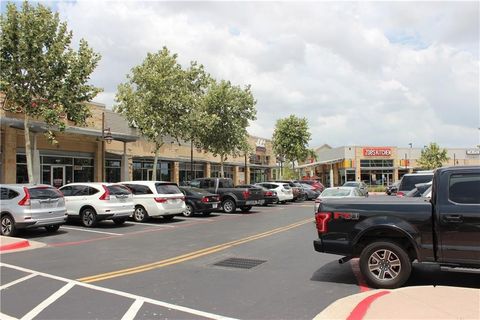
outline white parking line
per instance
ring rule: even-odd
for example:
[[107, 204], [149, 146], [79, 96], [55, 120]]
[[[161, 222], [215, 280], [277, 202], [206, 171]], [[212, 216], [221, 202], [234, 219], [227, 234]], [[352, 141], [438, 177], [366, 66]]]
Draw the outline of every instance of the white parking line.
[[0, 287], [0, 291], [18, 283], [22, 282], [36, 276], [35, 274], [30, 274], [28, 275], [23, 277], [9, 283], [5, 284], [1, 286]]
[[184, 221], [188, 221], [187, 222], [190, 220], [201, 221], [215, 221], [215, 220], [207, 218], [195, 217], [186, 217]]
[[73, 287], [75, 286], [75, 283], [70, 282], [68, 283], [53, 294], [42, 302], [29, 312], [20, 319], [22, 320], [31, 320], [51, 304], [57, 300], [67, 292]]
[[[175, 310], [207, 318], [218, 320], [236, 320], [236, 319], [194, 309], [173, 304], [148, 298], [112, 289], [106, 288], [61, 277], [29, 269], [0, 262], [0, 266], [6, 267], [25, 272], [30, 273], [48, 278], [58, 280], [63, 282], [67, 282], [67, 284], [53, 295], [36, 307], [21, 319], [31, 319], [39, 313], [50, 304], [57, 299], [75, 285], [99, 291], [105, 292], [135, 300], [140, 300], [140, 301]], [[26, 318], [28, 314], [33, 314], [33, 311], [39, 309], [41, 304], [44, 308], [33, 315], [33, 317]], [[14, 318], [0, 313], [0, 319], [16, 319]], [[128, 309], [132, 309], [133, 305]], [[50, 300], [54, 301], [49, 302]]]
[[175, 226], [171, 225], [167, 225], [159, 224], [149, 223], [137, 222], [129, 221], [128, 224], [142, 225], [149, 226], [153, 226], [167, 228], [175, 228]]
[[101, 231], [86, 229], [79, 228], [69, 227], [62, 226], [61, 228], [63, 229], [72, 230], [88, 232], [95, 233], [103, 234], [114, 235], [122, 236], [124, 234]]
[[142, 306], [144, 302], [143, 300], [138, 299], [134, 301], [134, 302], [124, 315], [121, 320], [130, 320], [134, 319], [136, 315]]

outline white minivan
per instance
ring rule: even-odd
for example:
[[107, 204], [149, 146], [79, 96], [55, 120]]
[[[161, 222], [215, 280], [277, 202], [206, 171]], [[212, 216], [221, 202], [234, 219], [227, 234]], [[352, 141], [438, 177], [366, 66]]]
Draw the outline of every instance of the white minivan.
[[111, 183], [70, 183], [59, 188], [65, 198], [67, 213], [69, 217], [80, 217], [82, 224], [86, 227], [94, 227], [99, 221], [111, 219], [115, 224], [120, 225], [124, 223], [134, 212], [134, 205], [131, 191], [122, 185]]
[[130, 189], [133, 194], [133, 198], [135, 209], [133, 215], [133, 219], [138, 222], [145, 222], [151, 217], [161, 217], [166, 220], [170, 220], [174, 218], [174, 216], [184, 212], [186, 208], [184, 195], [178, 187], [176, 183], [160, 181], [126, 181], [120, 183]]

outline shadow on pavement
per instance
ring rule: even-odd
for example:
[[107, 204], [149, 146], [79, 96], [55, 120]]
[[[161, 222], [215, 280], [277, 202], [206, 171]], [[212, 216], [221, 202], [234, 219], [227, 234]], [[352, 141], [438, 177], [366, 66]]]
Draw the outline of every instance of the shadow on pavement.
[[450, 286], [480, 289], [480, 275], [472, 273], [465, 273], [455, 272], [441, 271], [439, 266], [435, 265], [426, 265], [414, 264], [410, 278], [404, 286], [423, 286], [427, 285]]
[[352, 285], [352, 284], [356, 285], [358, 284], [355, 276], [349, 263], [339, 264], [337, 260], [331, 262], [324, 265], [316, 271], [315, 271], [310, 280], [315, 281], [335, 283], [339, 283]]

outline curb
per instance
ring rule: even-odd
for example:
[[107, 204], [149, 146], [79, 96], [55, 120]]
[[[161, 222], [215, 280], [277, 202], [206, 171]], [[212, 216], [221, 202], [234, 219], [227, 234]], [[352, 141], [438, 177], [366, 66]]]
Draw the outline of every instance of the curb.
[[12, 243], [3, 245], [0, 246], [0, 252], [1, 252], [18, 249], [25, 248], [30, 246], [30, 242], [27, 240], [23, 240]]

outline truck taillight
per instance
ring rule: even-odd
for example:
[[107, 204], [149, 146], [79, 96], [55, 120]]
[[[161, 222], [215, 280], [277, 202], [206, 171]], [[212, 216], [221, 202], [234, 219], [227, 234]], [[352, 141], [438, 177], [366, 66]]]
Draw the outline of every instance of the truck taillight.
[[23, 206], [29, 206], [31, 204], [30, 199], [30, 195], [29, 191], [27, 187], [24, 187], [25, 196], [18, 202], [18, 205]]
[[110, 193], [108, 189], [105, 185], [102, 185], [103, 189], [104, 189], [104, 193], [99, 197], [99, 200], [110, 200]]
[[331, 217], [331, 216], [330, 212], [319, 212], [315, 214], [315, 216], [317, 231], [320, 233], [326, 233], [328, 228], [327, 229], [327, 224]]
[[246, 191], [243, 191], [243, 195], [244, 199], [248, 199], [250, 195], [250, 193], [247, 189]]

